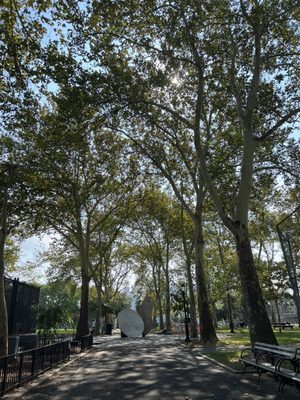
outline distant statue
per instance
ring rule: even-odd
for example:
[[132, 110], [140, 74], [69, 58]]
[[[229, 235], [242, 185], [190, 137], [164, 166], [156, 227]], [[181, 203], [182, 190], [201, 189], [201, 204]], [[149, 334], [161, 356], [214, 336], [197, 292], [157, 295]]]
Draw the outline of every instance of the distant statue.
[[152, 313], [153, 315], [153, 303], [150, 297], [147, 295], [137, 310], [139, 314], [142, 318], [144, 323], [144, 330], [143, 334], [144, 336], [149, 333], [152, 328], [154, 327], [153, 322]]

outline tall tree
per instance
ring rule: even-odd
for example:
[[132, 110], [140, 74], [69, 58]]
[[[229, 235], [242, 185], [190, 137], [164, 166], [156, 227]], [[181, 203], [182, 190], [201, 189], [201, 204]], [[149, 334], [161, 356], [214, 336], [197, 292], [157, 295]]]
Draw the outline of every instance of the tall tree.
[[[263, 161], [263, 154], [270, 154], [276, 148], [283, 145], [289, 132], [282, 128], [289, 122], [293, 122], [300, 110], [296, 83], [298, 78], [299, 29], [297, 8], [293, 2], [283, 3], [254, 1], [195, 2], [178, 0], [170, 2], [146, 2], [139, 4], [126, 3], [119, 6], [115, 4], [104, 10], [94, 5], [89, 23], [90, 35], [97, 38], [91, 46], [93, 61], [99, 61], [99, 47], [109, 45], [112, 57], [106, 57], [107, 68], [120, 79], [115, 80], [118, 103], [129, 104], [143, 123], [138, 131], [145, 133], [146, 144], [162, 131], [169, 140], [170, 146], [161, 146], [158, 154], [171, 164], [173, 160], [170, 149], [171, 143], [180, 143], [188, 137], [188, 144], [194, 146], [194, 153], [199, 170], [198, 181], [205, 185], [222, 221], [235, 238], [242, 288], [249, 311], [251, 341], [261, 340], [276, 343], [275, 337], [265, 307], [253, 258], [248, 228], [248, 215], [254, 181], [254, 165]], [[220, 194], [221, 181], [229, 175], [234, 178], [230, 202]], [[203, 308], [207, 302], [206, 288], [202, 286], [201, 291]], [[195, 217], [200, 223], [201, 215], [198, 210], [202, 203], [197, 202]], [[149, 156], [157, 166], [161, 165], [148, 149]], [[214, 173], [217, 162], [224, 175]], [[213, 328], [206, 339], [213, 340]], [[198, 253], [196, 264], [200, 265], [201, 253]], [[197, 281], [204, 282], [204, 274], [200, 275]], [[133, 127], [131, 122], [126, 127], [127, 132]], [[210, 319], [204, 324], [210, 327]]]
[[[32, 125], [34, 118], [32, 112], [35, 105], [35, 100], [30, 87], [36, 80], [39, 74], [38, 64], [41, 59], [41, 42], [44, 32], [40, 17], [44, 15], [49, 3], [47, 1], [42, 4], [34, 1], [3, 1], [0, 8], [1, 23], [0, 51], [1, 69], [0, 102], [1, 109], [0, 114], [0, 167], [1, 171], [0, 214], [1, 221], [0, 238], [0, 312], [1, 316], [0, 325], [0, 355], [7, 354], [7, 316], [4, 292], [4, 261], [3, 257], [6, 240], [9, 234], [18, 224], [17, 220], [21, 223], [29, 217], [25, 210], [29, 194], [29, 189], [26, 182], [24, 166], [26, 162], [23, 158], [26, 154], [23, 135], [27, 130], [28, 126]], [[34, 15], [30, 15], [33, 6], [37, 8]]]
[[[84, 79], [77, 81], [79, 86], [72, 85], [74, 78], [73, 71], [69, 77], [70, 86], [62, 89], [58, 97], [52, 99], [57, 102], [52, 111], [45, 113], [41, 126], [40, 134], [35, 142], [36, 148], [36, 155], [35, 162], [40, 167], [37, 175], [35, 189], [39, 196], [35, 204], [36, 210], [36, 223], [44, 230], [50, 229], [54, 230], [67, 240], [77, 251], [80, 260], [81, 276], [81, 305], [77, 331], [78, 337], [89, 333], [88, 319], [88, 306], [89, 286], [91, 275], [90, 249], [92, 236], [99, 228], [106, 218], [116, 210], [124, 201], [134, 184], [124, 151], [126, 144], [124, 140], [115, 140], [113, 132], [102, 128], [92, 129], [89, 122], [93, 118], [94, 110], [87, 101], [88, 94], [83, 91]], [[68, 107], [72, 101], [72, 108]]]

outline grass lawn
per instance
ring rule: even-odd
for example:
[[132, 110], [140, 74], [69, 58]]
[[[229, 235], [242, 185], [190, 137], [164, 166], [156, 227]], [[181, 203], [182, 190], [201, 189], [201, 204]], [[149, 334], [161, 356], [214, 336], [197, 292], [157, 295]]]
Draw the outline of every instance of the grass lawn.
[[[205, 352], [206, 355], [211, 358], [234, 369], [241, 370], [242, 368], [238, 361], [241, 351], [240, 346], [250, 346], [250, 342], [249, 333], [248, 329], [236, 329], [234, 334], [229, 333], [228, 329], [217, 329], [217, 335], [221, 334], [220, 342], [218, 343], [217, 348], [219, 347], [219, 350], [210, 352]], [[277, 329], [275, 333], [277, 340], [280, 345], [292, 345], [300, 347], [300, 328], [293, 327], [295, 329], [285, 329], [280, 333]], [[193, 343], [194, 346], [197, 343]]]
[[[69, 335], [74, 334], [76, 333], [76, 329], [55, 329], [57, 330], [53, 330], [45, 332], [46, 336], [47, 334], [50, 335]], [[43, 335], [43, 330], [40, 330], [36, 333]]]
[[219, 362], [236, 370], [242, 370], [243, 368], [242, 364], [239, 363], [239, 358], [241, 351], [239, 350], [233, 351], [235, 350], [219, 350], [221, 351], [213, 352], [206, 354], [208, 357], [213, 359]]

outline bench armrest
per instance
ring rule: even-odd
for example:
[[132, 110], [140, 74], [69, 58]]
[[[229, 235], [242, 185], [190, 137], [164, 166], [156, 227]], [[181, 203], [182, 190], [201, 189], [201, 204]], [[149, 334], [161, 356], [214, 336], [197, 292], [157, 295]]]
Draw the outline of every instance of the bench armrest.
[[283, 357], [283, 358], [278, 359], [275, 366], [276, 371], [280, 373], [280, 372], [289, 373], [294, 373], [296, 370], [296, 365], [294, 361]]
[[242, 350], [240, 357], [240, 359], [251, 359], [255, 360], [256, 356], [256, 355], [252, 348], [246, 348]]

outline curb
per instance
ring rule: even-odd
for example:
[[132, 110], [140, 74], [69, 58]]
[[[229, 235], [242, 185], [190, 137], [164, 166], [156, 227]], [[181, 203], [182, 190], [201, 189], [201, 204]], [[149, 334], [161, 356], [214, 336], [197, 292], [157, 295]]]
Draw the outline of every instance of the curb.
[[[178, 343], [179, 345], [185, 348], [190, 350], [194, 353], [198, 352], [198, 356], [199, 355], [205, 359], [206, 359], [215, 364], [227, 370], [233, 374], [241, 375], [243, 372], [242, 370], [240, 371], [232, 368], [212, 358], [211, 358], [205, 354], [202, 353], [200, 349], [190, 348], [179, 342]], [[195, 354], [194, 355], [197, 357], [197, 355]]]
[[81, 358], [88, 355], [93, 349], [93, 347], [81, 353], [74, 355], [69, 361], [65, 362], [50, 370], [48, 370], [33, 378], [27, 381], [19, 387], [13, 389], [2, 397], [1, 399], [8, 400], [14, 400], [20, 398], [26, 394], [31, 390], [42, 384], [47, 382], [49, 380], [64, 368]]
[[200, 355], [204, 358], [217, 365], [225, 369], [234, 374], [242, 374], [242, 369], [241, 371], [239, 370], [234, 369], [212, 358], [200, 352]]

